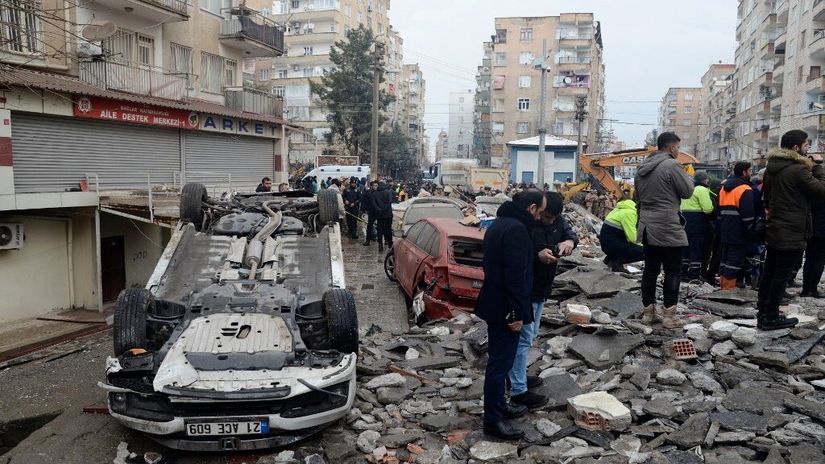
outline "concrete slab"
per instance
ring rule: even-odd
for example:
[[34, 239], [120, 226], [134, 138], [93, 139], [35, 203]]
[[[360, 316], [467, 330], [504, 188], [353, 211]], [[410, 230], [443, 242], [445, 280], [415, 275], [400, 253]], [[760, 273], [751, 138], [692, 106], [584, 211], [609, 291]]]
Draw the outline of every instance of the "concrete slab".
[[720, 290], [710, 293], [697, 296], [696, 298], [730, 304], [736, 304], [755, 303], [758, 298], [758, 294], [755, 290], [747, 288], [738, 288], [733, 290]]
[[607, 270], [592, 270], [585, 268], [579, 268], [567, 272], [557, 277], [562, 283], [567, 282], [575, 284], [584, 294], [590, 298], [594, 298], [610, 296], [614, 295], [620, 292], [624, 292], [641, 287], [640, 283], [635, 280], [628, 279]]
[[583, 393], [581, 387], [567, 374], [561, 374], [552, 376], [543, 379], [543, 383], [536, 391], [536, 393], [544, 395], [548, 398], [548, 407], [552, 409], [556, 408], [565, 407], [569, 398], [574, 397]]
[[595, 369], [604, 369], [621, 362], [624, 356], [630, 351], [645, 343], [645, 337], [641, 335], [630, 335], [622, 334], [604, 335], [582, 334], [574, 337], [570, 345], [569, 350], [579, 356], [591, 367]]

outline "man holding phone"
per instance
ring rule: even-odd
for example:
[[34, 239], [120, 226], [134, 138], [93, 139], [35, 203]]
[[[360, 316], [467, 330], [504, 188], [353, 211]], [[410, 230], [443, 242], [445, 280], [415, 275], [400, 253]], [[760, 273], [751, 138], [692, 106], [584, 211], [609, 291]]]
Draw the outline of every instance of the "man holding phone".
[[579, 242], [576, 234], [561, 214], [563, 209], [563, 196], [556, 192], [545, 192], [546, 209], [541, 213], [540, 222], [532, 229], [532, 237], [536, 258], [533, 265], [533, 279], [531, 297], [533, 316], [533, 324], [525, 323], [521, 330], [515, 360], [509, 374], [511, 403], [525, 406], [530, 410], [538, 409], [546, 405], [548, 401], [547, 397], [529, 390], [542, 385], [542, 378], [527, 375], [529, 351], [538, 333], [542, 313], [545, 301], [549, 298], [556, 272], [557, 262], [560, 257], [570, 255]]
[[483, 267], [485, 276], [483, 285], [476, 303], [475, 314], [487, 322], [489, 355], [484, 384], [484, 433], [498, 438], [510, 440], [520, 439], [525, 433], [503, 420], [520, 416], [528, 412], [524, 405], [508, 404], [505, 399], [505, 380], [513, 365], [519, 343], [520, 332], [525, 324], [533, 324], [533, 313], [530, 296], [533, 279], [533, 262], [535, 253], [531, 239], [531, 231], [547, 204], [542, 192], [532, 189], [515, 194], [512, 201], [505, 202], [498, 210], [496, 218], [486, 232], [483, 243]]

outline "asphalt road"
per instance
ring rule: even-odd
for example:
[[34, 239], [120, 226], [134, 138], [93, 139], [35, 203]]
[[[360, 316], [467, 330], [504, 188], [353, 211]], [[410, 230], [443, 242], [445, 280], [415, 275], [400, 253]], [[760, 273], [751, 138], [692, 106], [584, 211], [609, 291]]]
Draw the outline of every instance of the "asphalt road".
[[[104, 378], [104, 363], [112, 348], [111, 330], [60, 345], [34, 355], [32, 361], [0, 370], [0, 452], [15, 446], [0, 457], [0, 464], [24, 464], [55, 463], [76, 464], [116, 462], [119, 446], [126, 446], [130, 452], [136, 453], [135, 459], [124, 462], [144, 462], [143, 455], [148, 452], [161, 454], [164, 464], [222, 464], [255, 463], [260, 456], [275, 454], [278, 450], [252, 453], [206, 454], [173, 451], [155, 443], [138, 433], [125, 428], [105, 414], [83, 413], [84, 407], [105, 404], [105, 394], [96, 384]], [[408, 327], [406, 303], [400, 290], [385, 277], [383, 270], [383, 255], [378, 253], [377, 246], [365, 247], [358, 241], [344, 238], [347, 286], [355, 294], [362, 333], [374, 325], [389, 331], [404, 332]], [[298, 459], [317, 452], [325, 445], [325, 437], [335, 433], [338, 426], [334, 425], [322, 434], [292, 448]], [[20, 436], [30, 432], [29, 436], [18, 443]]]

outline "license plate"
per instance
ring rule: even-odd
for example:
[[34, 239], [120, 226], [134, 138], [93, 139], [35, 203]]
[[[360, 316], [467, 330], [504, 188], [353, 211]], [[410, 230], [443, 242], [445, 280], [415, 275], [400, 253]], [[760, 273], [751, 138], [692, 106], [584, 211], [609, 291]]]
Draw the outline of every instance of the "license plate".
[[259, 420], [261, 421], [241, 422], [208, 422], [186, 423], [186, 432], [188, 436], [228, 436], [241, 435], [264, 434], [269, 433], [268, 420]]
[[474, 280], [472, 283], [472, 288], [479, 289], [481, 289], [483, 285], [483, 282], [478, 280]]

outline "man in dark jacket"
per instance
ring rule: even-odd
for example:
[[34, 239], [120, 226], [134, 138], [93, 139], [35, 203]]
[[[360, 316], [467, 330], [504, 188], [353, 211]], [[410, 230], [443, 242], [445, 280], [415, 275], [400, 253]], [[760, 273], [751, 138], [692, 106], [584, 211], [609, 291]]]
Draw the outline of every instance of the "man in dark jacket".
[[380, 182], [376, 192], [370, 196], [371, 208], [374, 214], [378, 224], [378, 232], [377, 236], [379, 252], [383, 252], [385, 243], [388, 247], [392, 247], [392, 223], [393, 215], [392, 211], [393, 193], [390, 185], [384, 182]]
[[361, 194], [358, 188], [358, 183], [357, 178], [352, 177], [349, 186], [342, 195], [346, 212], [347, 214], [346, 220], [350, 237], [353, 239], [358, 239], [358, 221], [360, 213]]
[[272, 182], [271, 178], [267, 177], [263, 177], [265, 178], [262, 178], [261, 182], [256, 188], [256, 193], [262, 193], [271, 192], [272, 186]]
[[772, 330], [794, 327], [799, 321], [795, 318], [787, 318], [779, 313], [779, 307], [788, 283], [812, 235], [811, 202], [825, 199], [825, 169], [822, 164], [822, 157], [816, 154], [808, 156], [809, 143], [807, 134], [800, 130], [792, 130], [781, 136], [781, 148], [769, 151], [767, 168], [763, 181], [763, 204], [767, 210], [766, 233], [767, 254], [764, 266], [757, 305], [758, 317], [757, 327], [762, 330]]
[[533, 324], [524, 324], [520, 333], [517, 352], [513, 366], [509, 373], [510, 387], [510, 402], [523, 405], [532, 410], [546, 405], [548, 400], [545, 396], [531, 392], [529, 389], [539, 387], [543, 381], [539, 377], [527, 376], [528, 354], [539, 331], [541, 316], [545, 301], [549, 298], [556, 272], [557, 258], [569, 255], [578, 243], [577, 235], [561, 214], [563, 207], [563, 196], [556, 192], [545, 192], [546, 208], [542, 214], [540, 221], [532, 230], [532, 240], [534, 248], [533, 281], [531, 296], [533, 319]]
[[808, 241], [805, 253], [805, 258], [803, 270], [803, 285], [800, 297], [821, 298], [825, 298], [825, 296], [819, 293], [818, 286], [825, 269], [825, 200], [821, 199], [814, 201], [811, 206], [813, 225], [813, 236]]
[[736, 288], [737, 278], [741, 273], [746, 256], [748, 242], [747, 236], [755, 219], [755, 212], [753, 194], [753, 190], [750, 184], [751, 163], [744, 161], [738, 161], [734, 166], [733, 175], [725, 180], [719, 193], [720, 231], [721, 244], [720, 285], [722, 290], [732, 290]]
[[372, 196], [377, 193], [378, 182], [374, 180], [369, 183], [369, 188], [362, 194], [361, 203], [362, 213], [367, 213], [367, 220], [366, 237], [363, 246], [369, 246], [372, 240], [376, 239], [376, 233], [377, 219], [374, 211], [372, 208]]
[[643, 323], [649, 325], [662, 320], [655, 312], [657, 279], [662, 269], [664, 269], [663, 293], [664, 299], [664, 315], [663, 326], [668, 329], [676, 329], [684, 325], [684, 321], [677, 319], [676, 314], [680, 281], [681, 261], [683, 250], [689, 243], [683, 226], [684, 220], [680, 213], [680, 200], [691, 198], [694, 188], [693, 180], [686, 174], [676, 159], [680, 150], [680, 139], [674, 132], [664, 132], [657, 138], [658, 151], [647, 157], [637, 170], [635, 182], [639, 213], [638, 224], [638, 235], [641, 239], [644, 247], [645, 263], [642, 279]]
[[531, 240], [530, 231], [546, 206], [544, 195], [536, 190], [528, 190], [517, 194], [498, 209], [496, 218], [486, 232], [483, 243], [484, 256], [483, 260], [484, 282], [476, 303], [475, 314], [487, 322], [489, 355], [484, 384], [484, 432], [502, 439], [520, 439], [524, 433], [504, 421], [504, 417], [513, 418], [525, 414], [528, 409], [523, 405], [507, 404], [505, 397], [505, 380], [513, 365], [519, 341], [519, 333], [524, 325], [533, 323], [533, 312], [530, 297], [533, 278], [532, 265], [535, 253]]

